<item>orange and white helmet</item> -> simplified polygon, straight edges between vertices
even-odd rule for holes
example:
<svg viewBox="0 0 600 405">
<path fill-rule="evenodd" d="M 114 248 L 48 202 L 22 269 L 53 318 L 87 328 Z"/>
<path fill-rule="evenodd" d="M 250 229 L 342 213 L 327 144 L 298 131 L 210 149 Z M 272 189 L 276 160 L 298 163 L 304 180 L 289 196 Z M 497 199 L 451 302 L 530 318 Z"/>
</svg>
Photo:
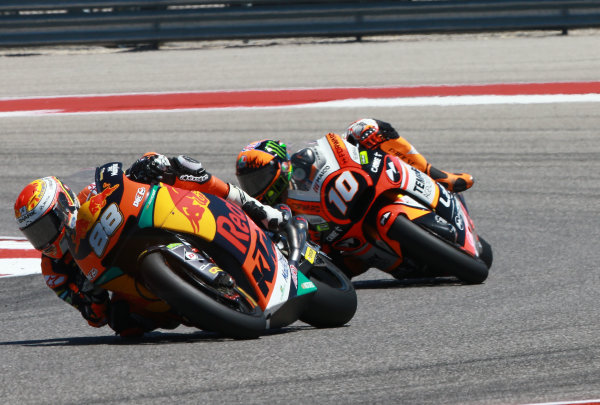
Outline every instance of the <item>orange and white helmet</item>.
<svg viewBox="0 0 600 405">
<path fill-rule="evenodd" d="M 17 198 L 14 208 L 16 221 L 21 231 L 37 250 L 50 257 L 60 258 L 67 252 L 68 248 L 66 237 L 67 231 L 74 229 L 79 205 L 79 201 L 69 187 L 57 178 L 51 176 L 35 180 L 28 184 L 21 192 Z"/>
</svg>

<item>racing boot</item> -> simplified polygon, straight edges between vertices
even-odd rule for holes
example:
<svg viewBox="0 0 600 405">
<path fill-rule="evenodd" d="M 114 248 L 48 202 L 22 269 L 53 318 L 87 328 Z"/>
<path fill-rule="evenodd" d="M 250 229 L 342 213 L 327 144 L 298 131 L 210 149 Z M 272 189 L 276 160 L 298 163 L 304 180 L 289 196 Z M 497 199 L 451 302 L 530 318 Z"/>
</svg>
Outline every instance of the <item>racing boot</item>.
<svg viewBox="0 0 600 405">
<path fill-rule="evenodd" d="M 451 173 L 440 170 L 427 163 L 425 172 L 433 179 L 444 186 L 449 190 L 455 192 L 461 192 L 466 190 L 470 188 L 474 183 L 474 179 L 470 174 L 464 173 Z"/>
</svg>

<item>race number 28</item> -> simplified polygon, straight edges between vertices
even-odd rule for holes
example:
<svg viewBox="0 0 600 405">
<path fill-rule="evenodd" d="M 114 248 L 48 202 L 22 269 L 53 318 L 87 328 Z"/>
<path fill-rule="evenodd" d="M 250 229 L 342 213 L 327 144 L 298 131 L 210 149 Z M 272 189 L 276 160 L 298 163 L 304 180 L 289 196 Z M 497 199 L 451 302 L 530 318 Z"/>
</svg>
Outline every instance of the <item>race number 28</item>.
<svg viewBox="0 0 600 405">
<path fill-rule="evenodd" d="M 91 231 L 88 239 L 90 245 L 98 257 L 101 257 L 105 250 L 110 238 L 123 222 L 123 215 L 120 211 L 117 204 L 113 203 L 105 209 Z"/>
</svg>

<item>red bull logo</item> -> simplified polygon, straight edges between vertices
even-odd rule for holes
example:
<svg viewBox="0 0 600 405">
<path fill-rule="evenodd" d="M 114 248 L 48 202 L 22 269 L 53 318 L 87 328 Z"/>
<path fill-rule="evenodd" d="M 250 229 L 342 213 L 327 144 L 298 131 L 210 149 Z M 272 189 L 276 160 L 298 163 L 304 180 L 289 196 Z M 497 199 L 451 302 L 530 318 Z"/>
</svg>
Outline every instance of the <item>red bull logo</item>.
<svg viewBox="0 0 600 405">
<path fill-rule="evenodd" d="M 93 196 L 89 199 L 89 210 L 91 214 L 95 216 L 106 204 L 106 198 L 112 194 L 119 186 L 119 184 L 117 184 L 112 187 L 105 185 L 103 191 L 97 195 Z"/>
<path fill-rule="evenodd" d="M 29 200 L 26 205 L 27 211 L 31 211 L 38 205 L 42 198 L 46 190 L 46 183 L 41 180 L 37 180 L 31 183 L 30 183 L 29 187 L 32 188 L 31 194 L 32 194 Z"/>
<path fill-rule="evenodd" d="M 171 199 L 175 202 L 176 200 L 176 208 L 183 213 L 190 223 L 194 232 L 198 233 L 200 230 L 200 223 L 209 202 L 208 198 L 202 193 L 195 191 L 190 192 L 185 190 L 181 190 L 167 186 Z"/>
</svg>

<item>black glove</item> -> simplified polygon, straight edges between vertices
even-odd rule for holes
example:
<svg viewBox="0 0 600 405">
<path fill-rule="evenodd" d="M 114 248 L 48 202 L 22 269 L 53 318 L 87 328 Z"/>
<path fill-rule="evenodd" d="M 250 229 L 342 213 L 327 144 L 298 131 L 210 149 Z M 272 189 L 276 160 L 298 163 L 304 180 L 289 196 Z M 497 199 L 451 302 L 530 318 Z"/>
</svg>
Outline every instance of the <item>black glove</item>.
<svg viewBox="0 0 600 405">
<path fill-rule="evenodd" d="M 126 173 L 130 179 L 139 182 L 149 184 L 160 182 L 164 182 L 168 184 L 174 184 L 174 173 L 169 160 L 166 156 L 158 154 L 146 154 L 133 163 Z"/>
<path fill-rule="evenodd" d="M 397 132 L 392 126 L 392 125 L 384 121 L 378 120 L 376 118 L 375 122 L 376 121 L 379 127 L 379 131 L 380 135 L 381 136 L 386 140 L 395 139 L 399 138 L 399 134 Z"/>
<path fill-rule="evenodd" d="M 175 175 L 182 181 L 192 181 L 201 184 L 207 182 L 211 178 L 211 174 L 204 169 L 199 161 L 184 155 L 180 155 L 170 159 Z"/>
</svg>

